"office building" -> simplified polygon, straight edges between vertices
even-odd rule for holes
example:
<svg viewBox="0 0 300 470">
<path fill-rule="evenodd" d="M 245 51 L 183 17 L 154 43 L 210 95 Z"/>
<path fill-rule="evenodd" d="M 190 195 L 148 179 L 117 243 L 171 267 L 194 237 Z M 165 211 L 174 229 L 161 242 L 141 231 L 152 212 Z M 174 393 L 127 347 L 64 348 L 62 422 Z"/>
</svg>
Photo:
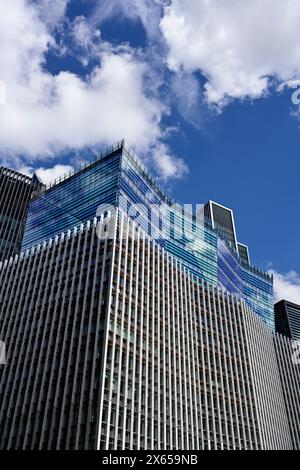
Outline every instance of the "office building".
<svg viewBox="0 0 300 470">
<path fill-rule="evenodd" d="M 0 167 L 0 260 L 3 260 L 20 252 L 22 241 L 24 227 L 28 205 L 34 186 L 32 178 L 30 178 L 13 170 L 2 167 Z"/>
<path fill-rule="evenodd" d="M 205 212 L 207 216 L 212 222 L 212 227 L 226 240 L 233 250 L 238 251 L 237 239 L 236 234 L 234 218 L 232 210 L 210 200 L 205 206 Z"/>
<path fill-rule="evenodd" d="M 0 339 L 5 345 L 5 364 L 0 364 L 0 449 L 149 449 L 153 450 L 242 449 L 296 449 L 299 444 L 299 417 L 298 370 L 290 355 L 291 340 L 273 332 L 274 325 L 272 277 L 251 265 L 248 249 L 237 240 L 232 210 L 211 202 L 192 211 L 170 199 L 157 185 L 137 158 L 121 143 L 98 158 L 47 188 L 40 186 L 30 201 L 21 252 L 0 263 Z"/>
<path fill-rule="evenodd" d="M 300 341 L 300 306 L 294 303 L 290 302 L 286 300 L 281 300 L 275 304 L 275 321 L 276 331 L 295 341 Z"/>
<path fill-rule="evenodd" d="M 300 450 L 300 346 L 288 337 L 278 333 L 276 333 L 274 340 L 278 364 L 284 397 L 293 447 L 293 449 Z"/>
<path fill-rule="evenodd" d="M 249 251 L 247 246 L 239 242 L 238 244 L 237 242 L 238 247 L 238 251 L 241 262 L 243 264 L 248 266 L 250 264 L 250 260 Z"/>
<path fill-rule="evenodd" d="M 140 226 L 167 251 L 177 257 L 192 272 L 213 286 L 221 288 L 245 301 L 273 330 L 274 328 L 273 285 L 272 276 L 250 264 L 244 263 L 239 255 L 232 211 L 212 202 L 208 206 L 212 208 L 209 214 L 206 205 L 196 211 L 187 211 L 184 206 L 171 199 L 156 183 L 141 162 L 126 146 L 123 141 L 117 145 L 74 172 L 63 177 L 34 198 L 30 203 L 22 247 L 23 251 L 56 235 L 95 217 L 99 208 L 104 211 L 105 205 L 121 207 L 130 218 L 138 221 Z"/>
<path fill-rule="evenodd" d="M 0 336 L 6 345 L 6 365 L 0 367 L 0 449 L 292 449 L 293 445 L 276 358 L 272 332 L 264 322 L 241 300 L 201 280 L 174 257 L 125 216 L 118 213 L 69 231 L 3 263 L 0 272 Z M 104 239 L 106 233 L 114 235 Z"/>
</svg>

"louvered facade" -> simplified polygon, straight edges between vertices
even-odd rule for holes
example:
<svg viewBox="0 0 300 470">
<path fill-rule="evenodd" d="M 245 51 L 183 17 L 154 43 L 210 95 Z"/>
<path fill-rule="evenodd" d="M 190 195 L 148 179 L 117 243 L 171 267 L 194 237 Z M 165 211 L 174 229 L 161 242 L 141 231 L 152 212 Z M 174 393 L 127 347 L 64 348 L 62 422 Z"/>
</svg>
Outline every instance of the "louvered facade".
<svg viewBox="0 0 300 470">
<path fill-rule="evenodd" d="M 293 443 L 272 333 L 265 323 L 240 299 L 200 279 L 181 262 L 120 212 L 66 232 L 2 264 L 0 272 L 0 339 L 6 344 L 6 364 L 0 366 L 0 449 L 292 449 Z"/>
</svg>

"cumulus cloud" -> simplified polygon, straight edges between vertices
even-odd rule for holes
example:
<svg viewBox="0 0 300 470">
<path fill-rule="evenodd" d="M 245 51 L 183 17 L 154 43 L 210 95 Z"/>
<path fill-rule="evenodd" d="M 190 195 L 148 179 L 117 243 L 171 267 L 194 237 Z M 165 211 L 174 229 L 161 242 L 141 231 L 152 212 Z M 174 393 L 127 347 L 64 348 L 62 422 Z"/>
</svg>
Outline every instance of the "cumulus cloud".
<svg viewBox="0 0 300 470">
<path fill-rule="evenodd" d="M 101 59 L 101 55 L 105 50 L 108 51 L 112 49 L 109 44 L 101 40 L 101 33 L 100 29 L 96 27 L 82 15 L 74 18 L 74 19 L 64 33 L 68 38 L 70 45 L 68 49 L 69 53 L 74 56 L 85 66 L 86 66 L 96 59 Z"/>
<path fill-rule="evenodd" d="M 183 159 L 177 157 L 177 158 L 170 154 L 167 146 L 163 144 L 157 144 L 152 150 L 152 158 L 154 162 L 157 171 L 161 179 L 176 178 L 181 178 L 188 174 L 188 168 L 186 164 Z"/>
<path fill-rule="evenodd" d="M 54 166 L 45 168 L 46 167 L 41 167 L 35 168 L 28 165 L 24 165 L 20 162 L 18 166 L 18 171 L 28 176 L 32 177 L 34 173 L 40 178 L 43 183 L 47 185 L 52 182 L 67 174 L 74 171 L 75 167 L 73 165 L 59 164 L 55 164 Z"/>
<path fill-rule="evenodd" d="M 78 16 L 73 21 L 71 30 L 75 40 L 79 45 L 88 50 L 94 46 L 94 39 L 100 37 L 101 33 L 99 29 L 94 29 L 84 16 Z"/>
<path fill-rule="evenodd" d="M 147 34 L 149 39 L 155 41 L 160 40 L 159 36 L 161 35 L 159 27 L 162 11 L 162 7 L 168 3 L 168 0 L 103 0 L 100 2 L 96 2 L 94 10 L 93 20 L 97 23 L 100 23 L 111 17 L 116 17 L 120 15 L 124 16 L 132 20 L 140 20 Z"/>
<path fill-rule="evenodd" d="M 40 16 L 43 21 L 47 26 L 51 28 L 56 27 L 58 23 L 64 19 L 66 8 L 70 0 L 35 0 L 36 6 Z"/>
<path fill-rule="evenodd" d="M 86 49 L 92 44 L 94 38 L 99 47 L 98 60 L 89 75 L 84 77 L 68 71 L 62 71 L 54 75 L 48 72 L 46 66 L 46 59 L 48 52 L 56 47 L 52 32 L 55 22 L 62 21 L 67 3 L 65 0 L 44 0 L 40 3 L 28 2 L 24 0 L 15 0 L 2 6 L 0 21 L 0 79 L 6 84 L 6 103 L 0 107 L 0 148 L 16 159 L 15 155 L 23 155 L 25 159 L 48 158 L 62 151 L 97 145 L 110 145 L 121 138 L 125 139 L 138 149 L 150 149 L 159 143 L 162 136 L 161 121 L 165 108 L 149 89 L 145 90 L 145 81 L 149 72 L 147 64 L 139 59 L 131 49 L 125 47 L 115 50 L 107 44 L 99 45 L 99 32 L 93 32 L 84 19 L 75 19 L 72 30 L 78 43 Z M 45 20 L 42 7 L 53 5 L 52 16 Z"/>
<path fill-rule="evenodd" d="M 209 109 L 202 95 L 202 90 L 198 79 L 193 75 L 181 71 L 173 76 L 171 80 L 171 89 L 172 97 L 174 97 L 174 102 L 177 108 L 186 121 L 190 122 L 195 127 L 200 129 L 203 123 L 209 113 Z"/>
<path fill-rule="evenodd" d="M 45 54 L 48 50 L 52 39 L 33 6 L 26 4 L 24 0 L 15 0 L 19 7 L 5 7 L 0 18 L 0 51 L 1 77 L 6 85 L 6 105 L 1 108 L 0 119 L 0 145 L 10 151 L 24 152 L 31 155 L 47 153 L 67 147 L 76 147 L 95 144 L 99 142 L 111 143 L 123 136 L 134 144 L 141 139 L 141 145 L 148 144 L 159 135 L 159 123 L 163 109 L 159 103 L 146 97 L 143 88 L 143 77 L 146 72 L 146 65 L 138 62 L 130 53 L 116 54 L 112 51 L 103 54 L 101 64 L 95 68 L 90 76 L 86 81 L 71 72 L 62 72 L 54 76 L 46 72 L 44 68 Z"/>
<path fill-rule="evenodd" d="M 231 98 L 242 99 L 246 97 L 253 99 L 264 96 L 273 81 L 283 83 L 300 78 L 300 36 L 299 32 L 300 12 L 300 4 L 298 0 L 251 0 L 246 1 L 234 0 L 225 1 L 219 0 L 171 0 L 169 5 L 164 9 L 164 15 L 161 21 L 161 30 L 169 48 L 167 62 L 170 69 L 176 72 L 183 70 L 189 73 L 199 71 L 206 77 L 205 94 L 208 102 L 222 106 Z"/>
<path fill-rule="evenodd" d="M 279 301 L 283 299 L 299 304 L 300 304 L 300 276 L 297 272 L 293 271 L 286 273 L 280 273 L 273 270 L 272 269 L 272 273 L 274 277 L 274 292 L 275 302 Z"/>
<path fill-rule="evenodd" d="M 51 156 L 69 149 L 82 149 L 88 146 L 109 145 L 123 137 L 140 153 L 147 153 L 160 148 L 153 162 L 166 175 L 183 175 L 187 172 L 182 160 L 170 154 L 170 150 L 162 151 L 165 133 L 163 117 L 174 104 L 185 119 L 199 128 L 212 109 L 221 110 L 231 99 L 258 98 L 266 96 L 271 89 L 280 92 L 285 88 L 298 86 L 300 78 L 300 2 L 296 0 L 227 0 L 127 0 L 105 0 L 90 3 L 95 6 L 91 18 L 80 16 L 71 20 L 66 17 L 67 0 L 16 0 L 2 4 L 0 20 L 0 84 L 5 83 L 5 105 L 0 105 L 0 148 L 15 161 L 19 155 L 32 159 Z M 131 48 L 123 44 L 117 46 L 106 43 L 101 36 L 101 23 L 111 16 L 118 16 L 141 20 L 147 34 L 148 41 L 144 50 Z M 47 69 L 48 52 L 75 56 L 85 69 L 80 76 L 69 69 L 51 74 Z M 3 86 L 1 86 L 0 99 L 3 104 Z"/>
<path fill-rule="evenodd" d="M 177 106 L 183 117 L 198 127 L 201 123 L 207 110 L 207 103 L 218 112 L 233 99 L 255 99 L 267 96 L 271 89 L 279 91 L 300 79 L 300 36 L 298 30 L 300 18 L 300 4 L 298 0 L 227 0 L 155 0 L 104 0 L 95 7 L 94 19 L 100 23 L 110 17 L 124 16 L 133 19 L 140 19 L 150 40 L 159 44 L 160 55 L 174 74 L 170 84 L 170 91 L 177 99 Z M 206 80 L 204 85 L 195 79 L 194 72 L 200 73 Z M 191 87 L 184 86 L 183 79 L 187 86 L 190 80 Z M 181 104 L 186 98 L 187 106 Z"/>
<path fill-rule="evenodd" d="M 57 164 L 51 168 L 39 168 L 35 170 L 35 172 L 40 179 L 41 179 L 43 183 L 47 184 L 61 177 L 66 174 L 70 173 L 74 170 L 73 166 L 69 165 L 65 165 Z"/>
</svg>

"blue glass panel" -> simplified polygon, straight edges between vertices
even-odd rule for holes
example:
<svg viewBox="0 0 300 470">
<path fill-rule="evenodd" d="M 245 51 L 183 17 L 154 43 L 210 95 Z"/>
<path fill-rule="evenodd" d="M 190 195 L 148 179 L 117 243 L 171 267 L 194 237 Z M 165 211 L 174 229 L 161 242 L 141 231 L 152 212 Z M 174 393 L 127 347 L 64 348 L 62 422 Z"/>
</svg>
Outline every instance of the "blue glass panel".
<svg viewBox="0 0 300 470">
<path fill-rule="evenodd" d="M 141 164 L 127 152 L 125 148 L 120 148 L 97 161 L 56 185 L 32 201 L 29 208 L 22 248 L 24 250 L 78 225 L 94 218 L 100 205 L 105 203 L 115 205 L 126 211 L 134 205 L 143 205 L 137 221 L 144 230 L 194 274 L 213 286 L 217 286 L 237 296 L 246 302 L 270 327 L 274 329 L 273 296 L 273 281 L 269 275 L 251 266 L 242 265 L 237 255 L 219 233 L 212 229 L 210 221 L 205 220 L 205 224 L 197 225 L 191 216 L 183 216 L 180 205 L 174 207 L 173 202 L 155 183 L 149 176 Z M 167 233 L 162 230 L 167 221 Z M 133 211 L 131 217 L 136 220 L 136 215 Z M 153 203 L 157 209 L 153 210 Z"/>
</svg>

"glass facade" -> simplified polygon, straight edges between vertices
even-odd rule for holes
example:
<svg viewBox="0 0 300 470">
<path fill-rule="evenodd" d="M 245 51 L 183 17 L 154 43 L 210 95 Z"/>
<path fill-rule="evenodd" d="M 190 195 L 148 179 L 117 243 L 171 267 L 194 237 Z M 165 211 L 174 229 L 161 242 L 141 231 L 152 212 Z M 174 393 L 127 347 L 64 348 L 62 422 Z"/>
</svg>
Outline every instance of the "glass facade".
<svg viewBox="0 0 300 470">
<path fill-rule="evenodd" d="M 250 264 L 250 260 L 249 255 L 248 248 L 247 246 L 240 243 L 238 243 L 238 250 L 240 259 L 243 264 L 248 265 Z"/>
<path fill-rule="evenodd" d="M 99 213 L 99 206 L 105 207 L 105 205 L 117 206 L 139 224 L 151 238 L 155 238 L 164 249 L 178 258 L 191 272 L 211 285 L 225 290 L 243 300 L 273 329 L 274 325 L 273 296 L 273 281 L 271 276 L 251 266 L 247 266 L 242 262 L 237 253 L 217 229 L 213 229 L 211 222 L 205 215 L 183 211 L 184 207 L 174 201 L 156 184 L 140 161 L 121 143 L 97 159 L 48 189 L 42 194 L 32 200 L 29 209 L 22 249 L 26 250 L 41 242 L 95 218 Z"/>
<path fill-rule="evenodd" d="M 41 194 L 37 195 L 30 203 L 26 224 L 22 247 L 23 251 L 43 241 L 81 224 L 85 224 L 87 220 L 93 219 L 96 215 L 98 206 L 105 203 L 115 205 L 117 201 L 117 192 L 119 173 L 119 168 L 121 160 L 121 152 L 118 150 L 109 154 L 109 157 L 104 156 L 100 161 L 94 162 L 62 181 L 47 189 Z"/>
</svg>

